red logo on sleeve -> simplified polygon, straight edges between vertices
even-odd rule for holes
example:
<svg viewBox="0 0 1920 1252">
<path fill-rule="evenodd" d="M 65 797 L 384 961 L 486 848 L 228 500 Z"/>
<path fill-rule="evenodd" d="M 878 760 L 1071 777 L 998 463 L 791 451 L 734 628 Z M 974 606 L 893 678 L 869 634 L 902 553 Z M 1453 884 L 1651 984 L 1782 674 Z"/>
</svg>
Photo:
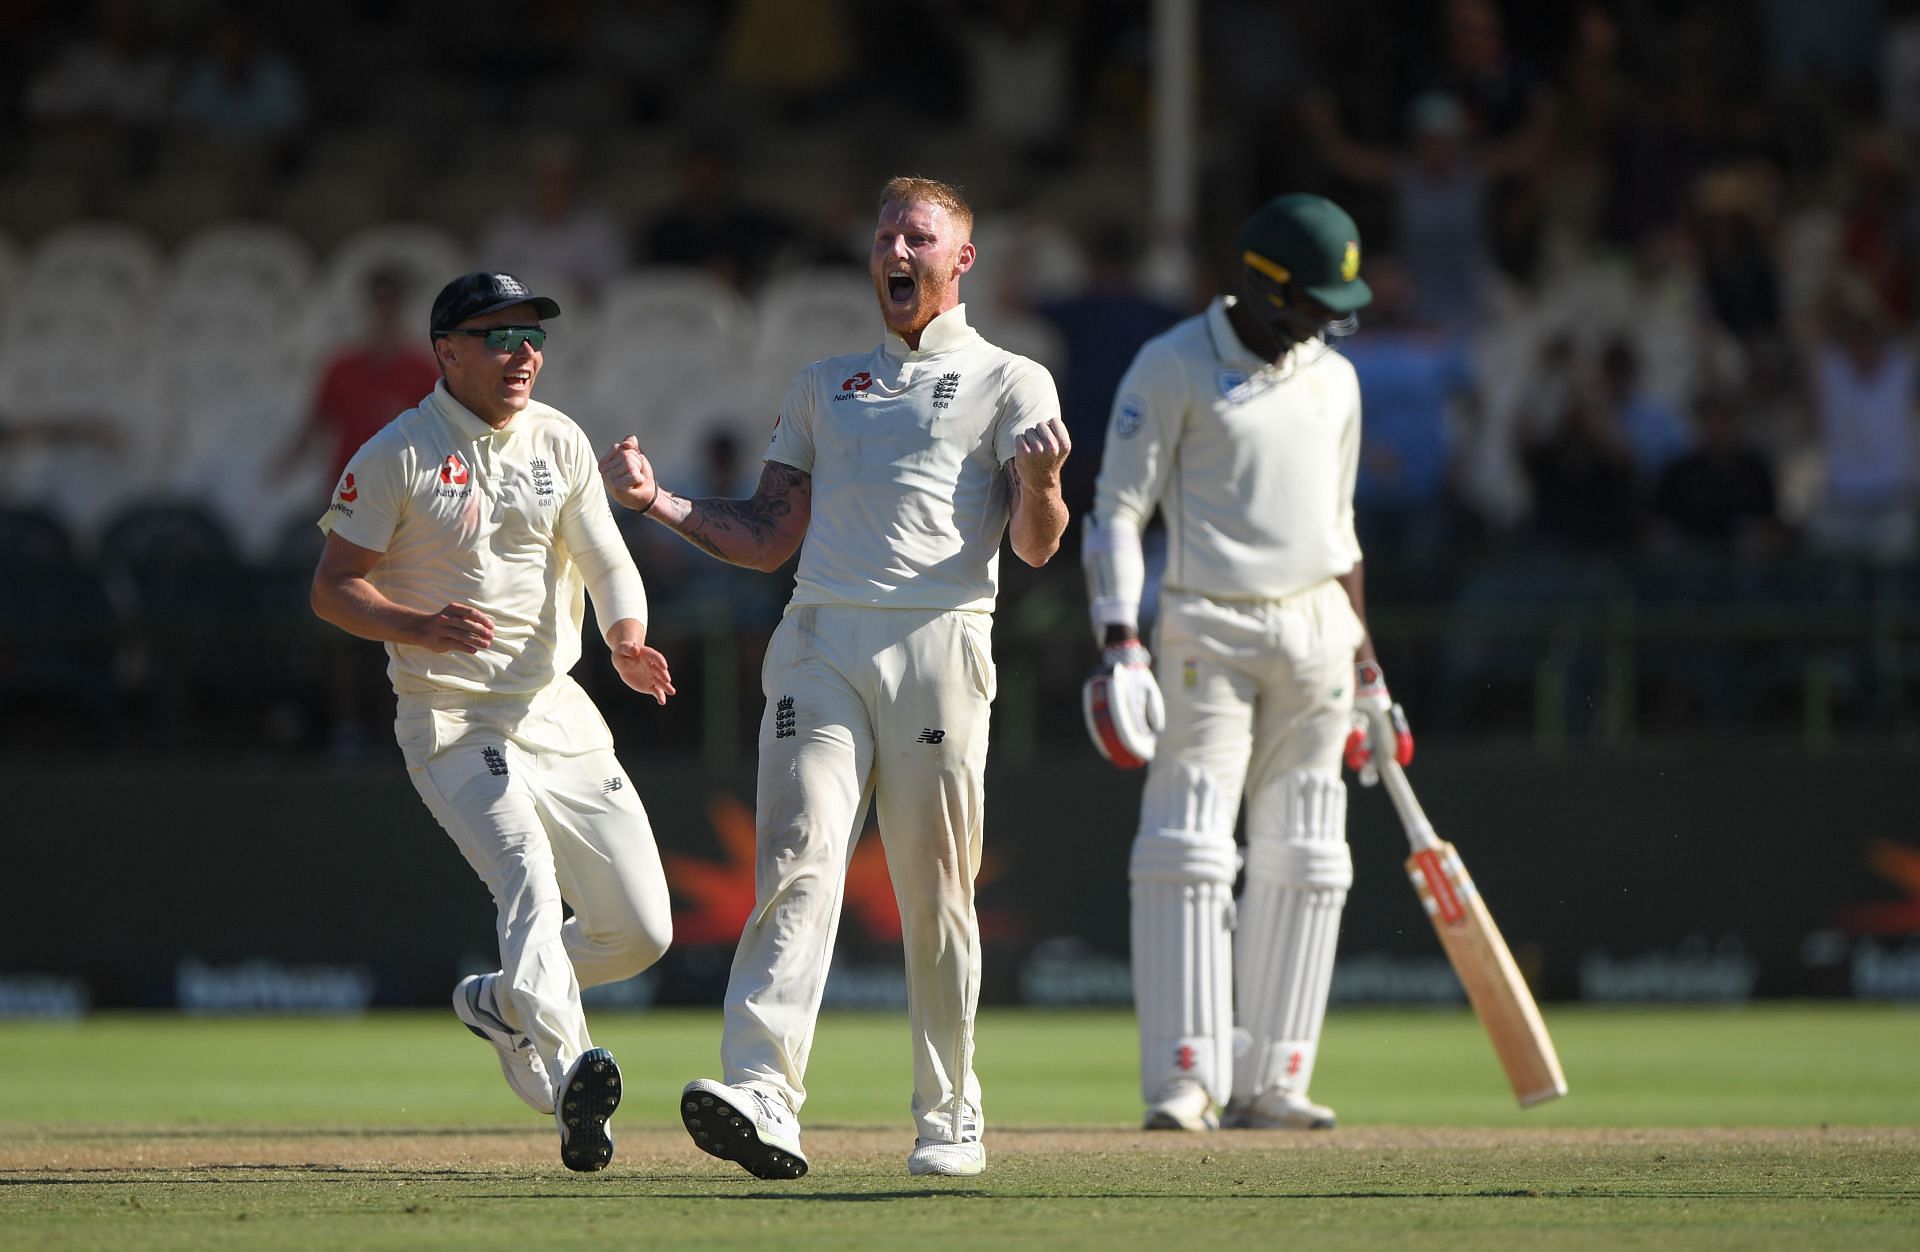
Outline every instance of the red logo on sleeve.
<svg viewBox="0 0 1920 1252">
<path fill-rule="evenodd" d="M 848 378 L 843 382 L 842 391 L 853 391 L 864 392 L 871 388 L 873 381 L 871 373 L 866 371 L 861 371 Z"/>
<path fill-rule="evenodd" d="M 439 472 L 440 480 L 444 483 L 457 486 L 467 484 L 469 477 L 468 467 L 457 454 L 449 453 L 444 459 Z"/>
<path fill-rule="evenodd" d="M 355 482 L 355 476 L 349 472 L 345 476 L 338 490 L 338 498 L 344 502 L 351 503 L 357 500 L 357 488 Z"/>
</svg>

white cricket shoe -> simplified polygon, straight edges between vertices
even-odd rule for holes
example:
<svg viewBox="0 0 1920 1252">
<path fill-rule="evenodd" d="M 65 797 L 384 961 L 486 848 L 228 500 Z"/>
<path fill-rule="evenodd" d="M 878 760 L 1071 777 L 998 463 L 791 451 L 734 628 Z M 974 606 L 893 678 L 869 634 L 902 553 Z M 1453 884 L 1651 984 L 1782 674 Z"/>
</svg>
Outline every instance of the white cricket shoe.
<svg viewBox="0 0 1920 1252">
<path fill-rule="evenodd" d="M 908 1158 L 908 1173 L 913 1176 L 976 1176 L 984 1173 L 987 1164 L 984 1145 L 977 1137 L 956 1142 L 920 1138 Z"/>
<path fill-rule="evenodd" d="M 703 1078 L 687 1084 L 680 1105 L 683 1123 L 698 1147 L 712 1155 L 733 1162 L 762 1180 L 796 1179 L 806 1174 L 809 1165 L 800 1145 L 800 1125 L 784 1100 L 747 1085 L 731 1086 Z"/>
<path fill-rule="evenodd" d="M 606 1048 L 593 1048 L 582 1054 L 571 1065 L 556 1097 L 555 1119 L 560 1131 L 562 1163 L 575 1172 L 594 1172 L 605 1168 L 613 1159 L 614 1139 L 607 1125 L 622 1097 L 622 1078 L 616 1061 Z"/>
<path fill-rule="evenodd" d="M 1148 1105 L 1143 1123 L 1144 1129 L 1204 1132 L 1220 1129 L 1220 1122 L 1208 1093 L 1199 1083 L 1188 1080 L 1175 1080 L 1162 1087 L 1156 1100 Z"/>
<path fill-rule="evenodd" d="M 513 1029 L 499 1013 L 494 991 L 497 973 L 464 977 L 453 990 L 452 1003 L 457 1017 L 475 1035 L 493 1045 L 498 1053 L 503 1075 L 516 1094 L 533 1109 L 544 1114 L 554 1113 L 553 1083 L 529 1036 Z"/>
<path fill-rule="evenodd" d="M 1334 1111 L 1329 1107 L 1312 1102 L 1303 1094 L 1274 1089 L 1249 1099 L 1236 1098 L 1230 1101 L 1224 1113 L 1222 1125 L 1229 1129 L 1264 1129 L 1325 1130 L 1334 1128 L 1336 1123 Z"/>
<path fill-rule="evenodd" d="M 969 1105 L 963 1111 L 959 1121 L 957 1139 L 919 1137 L 908 1159 L 908 1171 L 911 1176 L 978 1176 L 986 1170 L 986 1155 L 981 1136 L 981 1126 L 977 1115 Z"/>
</svg>

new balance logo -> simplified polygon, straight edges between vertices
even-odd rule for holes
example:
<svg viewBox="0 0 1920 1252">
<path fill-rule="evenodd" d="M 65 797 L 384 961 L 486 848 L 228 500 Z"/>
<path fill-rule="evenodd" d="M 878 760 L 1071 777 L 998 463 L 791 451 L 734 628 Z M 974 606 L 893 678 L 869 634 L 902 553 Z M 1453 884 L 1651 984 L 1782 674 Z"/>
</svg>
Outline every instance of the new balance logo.
<svg viewBox="0 0 1920 1252">
<path fill-rule="evenodd" d="M 795 701 L 791 696 L 783 696 L 776 702 L 775 731 L 776 738 L 785 738 L 794 737 L 796 729 Z"/>
<path fill-rule="evenodd" d="M 484 747 L 482 753 L 483 759 L 489 771 L 492 776 L 508 776 L 508 767 L 503 754 L 499 749 L 492 747 Z"/>
<path fill-rule="evenodd" d="M 945 734 L 944 729 L 926 728 L 917 736 L 917 742 L 925 744 L 939 744 L 943 742 Z"/>
<path fill-rule="evenodd" d="M 624 789 L 624 780 L 617 776 L 603 781 L 601 789 L 604 794 L 609 794 Z"/>
</svg>

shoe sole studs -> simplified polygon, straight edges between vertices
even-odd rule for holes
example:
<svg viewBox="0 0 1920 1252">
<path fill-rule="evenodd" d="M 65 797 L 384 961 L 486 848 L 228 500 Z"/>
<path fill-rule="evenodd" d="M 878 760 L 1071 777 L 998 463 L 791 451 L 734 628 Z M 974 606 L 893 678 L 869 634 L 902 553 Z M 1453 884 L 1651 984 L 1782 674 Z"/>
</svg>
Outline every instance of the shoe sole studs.
<svg viewBox="0 0 1920 1252">
<path fill-rule="evenodd" d="M 715 1157 L 735 1163 L 762 1180 L 777 1181 L 802 1177 L 808 1171 L 806 1162 L 784 1151 L 761 1142 L 751 1121 L 738 1111 L 710 1094 L 703 1093 L 682 1101 L 682 1120 L 697 1147 Z"/>
<path fill-rule="evenodd" d="M 575 1172 L 593 1172 L 606 1168 L 613 1158 L 614 1142 L 607 1123 L 619 1106 L 622 1093 L 620 1073 L 610 1054 L 596 1048 L 588 1060 L 578 1066 L 562 1102 L 561 1120 L 568 1131 L 562 1149 L 562 1163 Z"/>
</svg>

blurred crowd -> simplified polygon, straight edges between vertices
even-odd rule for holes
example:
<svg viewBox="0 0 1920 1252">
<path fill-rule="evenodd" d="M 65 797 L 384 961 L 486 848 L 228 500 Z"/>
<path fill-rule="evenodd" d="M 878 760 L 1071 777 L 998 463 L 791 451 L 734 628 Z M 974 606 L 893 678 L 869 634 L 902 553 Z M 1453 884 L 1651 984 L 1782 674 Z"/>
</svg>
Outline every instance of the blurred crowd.
<svg viewBox="0 0 1920 1252">
<path fill-rule="evenodd" d="M 1813 700 L 1851 691 L 1865 726 L 1901 726 L 1920 600 L 1920 452 L 1916 446 L 1920 6 L 1905 0 L 1616 0 L 1547 6 L 1476 0 L 1200 0 L 1199 201 L 1191 224 L 1155 220 L 1150 166 L 1155 5 L 1084 0 L 555 0 L 541 5 L 344 2 L 317 10 L 186 0 L 0 3 L 0 119 L 17 139 L 0 154 L 0 499 L 8 588 L 66 561 L 121 629 L 98 642 L 100 716 L 74 732 L 112 738 L 141 664 L 125 627 L 160 611 L 138 568 L 165 538 L 218 550 L 240 596 L 297 595 L 328 485 L 357 443 L 433 383 L 423 309 L 446 276 L 478 266 L 511 271 L 562 301 L 539 391 L 604 442 L 637 432 L 676 487 L 744 493 L 785 380 L 805 359 L 870 345 L 878 332 L 863 266 L 877 184 L 901 170 L 958 180 L 976 201 L 980 264 L 962 285 L 976 326 L 1054 368 L 1073 435 L 1069 505 L 1088 503 L 1114 386 L 1138 345 L 1201 305 L 1227 271 L 1226 241 L 1249 208 L 1281 190 L 1322 190 L 1354 210 L 1377 302 L 1342 346 L 1360 374 L 1366 416 L 1357 513 L 1384 636 L 1399 634 L 1431 721 L 1465 731 L 1558 690 L 1574 730 L 1656 716 L 1811 723 Z M 660 611 L 748 638 L 776 613 L 785 588 L 710 564 L 635 527 Z M 1042 692 L 1078 681 L 1077 577 L 1057 569 L 1012 572 L 1007 627 L 1057 642 L 1034 653 Z M 87 631 L 52 632 L 32 662 L 0 662 L 0 693 L 59 688 Z M 366 720 L 309 709 L 280 718 L 290 741 Z M 1490 707 L 1480 695 L 1504 675 L 1530 693 Z M 47 630 L 31 624 L 16 603 L 0 631 Z"/>
</svg>

